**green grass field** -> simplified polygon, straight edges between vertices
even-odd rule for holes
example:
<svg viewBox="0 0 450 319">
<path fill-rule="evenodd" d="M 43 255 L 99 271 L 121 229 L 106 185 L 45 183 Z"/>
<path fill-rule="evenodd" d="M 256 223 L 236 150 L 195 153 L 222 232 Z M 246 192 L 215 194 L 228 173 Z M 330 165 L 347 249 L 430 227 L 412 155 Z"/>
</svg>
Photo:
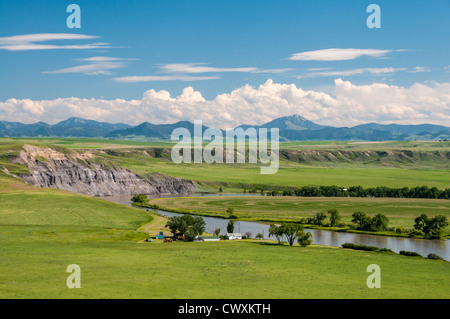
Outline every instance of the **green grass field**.
<svg viewBox="0 0 450 319">
<path fill-rule="evenodd" d="M 248 196 L 250 197 L 191 197 L 154 199 L 150 202 L 156 204 L 163 209 L 180 211 L 187 210 L 196 213 L 202 213 L 219 217 L 227 217 L 226 208 L 231 207 L 235 208 L 235 213 L 240 219 L 247 220 L 278 221 L 297 221 L 304 217 L 312 217 L 314 212 L 325 212 L 329 209 L 337 209 L 344 222 L 350 223 L 352 214 L 358 211 L 364 212 L 369 216 L 374 216 L 378 213 L 383 213 L 389 218 L 390 226 L 412 228 L 416 217 L 424 213 L 431 217 L 438 215 L 443 215 L 450 219 L 450 200 L 420 199 L 370 198 L 353 198 L 327 197 L 321 198 L 289 197 Z M 446 229 L 450 231 L 450 226 Z"/>
<path fill-rule="evenodd" d="M 55 236 L 38 236 L 32 234 L 47 229 L 40 227 L 1 227 L 2 251 L 0 277 L 0 298 L 175 298 L 179 299 L 188 298 L 256 298 L 260 299 L 291 298 L 449 298 L 449 263 L 418 258 L 379 253 L 374 253 L 316 246 L 306 248 L 282 246 L 254 241 L 228 241 L 197 243 L 137 243 L 130 240 L 119 241 L 105 238 L 94 241 L 84 238 L 95 235 L 84 230 L 75 236 L 73 230 L 60 229 Z M 81 269 L 81 289 L 68 289 L 66 285 L 67 274 L 66 269 L 69 264 L 78 264 Z M 381 289 L 370 289 L 366 286 L 367 266 L 374 263 L 381 267 Z"/>
<path fill-rule="evenodd" d="M 152 244 L 141 241 L 148 236 L 140 226 L 146 224 L 145 230 L 152 230 L 152 223 L 160 218 L 145 211 L 63 191 L 35 188 L 0 174 L 0 298 L 237 298 L 449 298 L 449 277 L 450 263 L 394 254 L 358 251 L 312 245 L 306 248 L 275 245 L 273 241 L 258 241 L 254 240 L 189 243 L 178 242 L 169 244 L 156 240 Z M 376 263 L 381 267 L 382 284 L 380 289 L 370 289 L 366 287 L 367 266 Z M 78 264 L 81 268 L 81 289 L 69 289 L 66 285 L 67 274 L 66 269 L 69 264 Z"/>
<path fill-rule="evenodd" d="M 32 187 L 0 171 L 0 298 L 263 298 L 450 298 L 449 262 L 377 252 L 366 252 L 314 245 L 306 248 L 275 245 L 273 241 L 259 241 L 255 240 L 190 243 L 179 242 L 168 244 L 157 240 L 147 244 L 144 239 L 164 229 L 164 218 L 143 210 L 65 191 Z M 24 143 L 46 147 L 50 145 L 63 152 L 88 150 L 102 154 L 98 161 L 107 160 L 143 175 L 153 172 L 161 172 L 198 181 L 205 188 L 216 190 L 222 185 L 225 191 L 242 191 L 241 184 L 264 184 L 280 186 L 314 185 L 411 186 L 427 185 L 442 188 L 450 187 L 448 170 L 440 168 L 442 163 L 435 163 L 429 168 L 412 164 L 407 167 L 384 167 L 380 165 L 341 165 L 315 166 L 283 161 L 278 174 L 262 176 L 257 165 L 220 165 L 194 164 L 176 165 L 166 159 L 137 155 L 136 151 L 171 147 L 164 143 L 69 139 L 0 139 L 0 166 L 16 173 L 25 173 L 29 170 L 22 165 L 10 163 L 10 159 L 17 154 Z M 314 210 L 324 210 L 329 207 L 338 208 L 346 221 L 355 208 L 369 214 L 386 211 L 394 224 L 410 225 L 411 218 L 420 212 L 448 214 L 448 202 L 421 200 L 384 200 L 360 201 L 356 198 L 313 198 L 298 200 L 298 198 L 259 197 L 255 198 L 213 198 L 181 199 L 170 204 L 207 211 L 214 209 L 223 214 L 227 207 L 235 207 L 237 214 L 250 219 L 262 214 L 266 217 L 293 218 L 311 215 Z M 295 143 L 285 145 L 286 148 L 377 148 L 382 146 L 344 143 Z M 67 267 L 70 263 L 81 266 L 81 289 L 70 289 L 66 287 Z M 378 264 L 381 268 L 381 289 L 370 289 L 366 287 L 367 266 L 371 264 Z M 388 147 L 438 149 L 444 144 L 392 143 Z M 102 152 L 107 149 L 120 151 L 117 156 Z"/>
</svg>

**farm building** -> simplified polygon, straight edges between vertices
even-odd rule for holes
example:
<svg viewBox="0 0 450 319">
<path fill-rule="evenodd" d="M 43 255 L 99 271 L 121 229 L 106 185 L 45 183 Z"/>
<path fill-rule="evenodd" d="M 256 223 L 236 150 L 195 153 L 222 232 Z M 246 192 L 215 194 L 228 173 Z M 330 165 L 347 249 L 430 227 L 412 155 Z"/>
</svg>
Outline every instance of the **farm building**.
<svg viewBox="0 0 450 319">
<path fill-rule="evenodd" d="M 156 235 L 156 239 L 164 239 L 165 237 L 163 234 L 162 230 L 161 232 L 160 232 Z"/>
<path fill-rule="evenodd" d="M 242 237 L 241 233 L 227 233 L 227 237 L 231 240 L 237 240 L 235 239 L 239 240 L 243 238 Z"/>
<path fill-rule="evenodd" d="M 215 236 L 202 236 L 201 238 L 205 241 L 219 241 L 220 239 L 219 237 Z"/>
</svg>

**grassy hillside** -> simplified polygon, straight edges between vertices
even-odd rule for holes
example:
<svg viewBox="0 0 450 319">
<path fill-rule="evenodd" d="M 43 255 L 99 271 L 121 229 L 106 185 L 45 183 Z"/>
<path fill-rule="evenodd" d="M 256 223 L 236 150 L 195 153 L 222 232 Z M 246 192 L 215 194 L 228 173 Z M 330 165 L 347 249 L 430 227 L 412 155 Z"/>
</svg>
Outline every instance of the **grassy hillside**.
<svg viewBox="0 0 450 319">
<path fill-rule="evenodd" d="M 200 185 L 203 190 L 216 191 L 221 187 L 226 191 L 239 192 L 250 185 L 283 186 L 295 187 L 309 185 L 336 185 L 346 187 L 357 185 L 368 187 L 384 186 L 393 187 L 433 186 L 441 189 L 450 188 L 450 142 L 411 142 L 365 143 L 350 142 L 280 143 L 280 168 L 276 174 L 268 175 L 260 175 L 260 164 L 175 164 L 170 159 L 170 148 L 174 143 L 153 143 L 105 140 L 61 139 L 0 139 L 0 165 L 17 172 L 27 172 L 27 168 L 9 162 L 10 158 L 19 152 L 20 146 L 26 143 L 46 147 L 52 147 L 65 152 L 89 152 L 97 156 L 92 161 L 103 162 L 107 165 L 119 165 L 143 176 L 149 173 L 158 172 L 195 181 Z"/>
</svg>

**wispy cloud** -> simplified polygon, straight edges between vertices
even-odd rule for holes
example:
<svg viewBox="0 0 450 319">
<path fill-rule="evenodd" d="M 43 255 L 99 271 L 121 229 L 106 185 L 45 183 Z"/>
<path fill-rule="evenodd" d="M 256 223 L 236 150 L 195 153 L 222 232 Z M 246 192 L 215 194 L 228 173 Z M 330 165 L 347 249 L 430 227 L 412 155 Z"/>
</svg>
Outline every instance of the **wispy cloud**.
<svg viewBox="0 0 450 319">
<path fill-rule="evenodd" d="M 160 66 L 160 71 L 170 73 L 200 73 L 223 72 L 248 72 L 257 71 L 258 69 L 253 67 L 237 68 L 221 68 L 205 66 L 206 63 L 187 63 L 185 64 L 168 64 Z"/>
<path fill-rule="evenodd" d="M 212 67 L 205 65 L 208 63 L 179 63 L 173 64 L 158 65 L 159 69 L 158 73 L 166 73 L 166 75 L 131 76 L 117 77 L 112 79 L 116 82 L 124 82 L 131 83 L 157 81 L 191 81 L 212 80 L 219 79 L 222 77 L 216 76 L 193 76 L 190 74 L 215 73 L 237 72 L 250 73 L 271 73 L 273 74 L 282 73 L 293 69 L 261 69 L 253 67 L 227 68 Z"/>
<path fill-rule="evenodd" d="M 309 51 L 298 53 L 292 55 L 288 58 L 289 60 L 308 61 L 333 61 L 352 60 L 363 56 L 367 56 L 377 58 L 381 58 L 385 57 L 389 53 L 396 51 L 405 51 L 403 50 L 389 50 L 367 49 L 361 49 L 349 48 L 345 49 L 339 48 L 333 48 L 321 50 Z"/>
<path fill-rule="evenodd" d="M 224 68 L 207 66 L 207 63 L 179 63 L 175 64 L 168 64 L 160 66 L 160 72 L 167 73 L 186 73 L 190 74 L 205 73 L 212 73 L 233 72 L 256 73 L 271 73 L 273 74 L 278 73 L 282 73 L 293 69 L 288 68 L 280 69 L 261 69 L 253 67 L 226 68 Z"/>
<path fill-rule="evenodd" d="M 343 76 L 366 75 L 380 75 L 391 74 L 396 72 L 407 71 L 407 68 L 401 68 L 386 67 L 382 68 L 362 68 L 346 70 L 329 70 L 325 71 L 311 72 L 296 76 L 296 78 L 301 79 L 307 78 L 326 77 L 339 77 Z"/>
<path fill-rule="evenodd" d="M 53 71 L 46 71 L 41 73 L 52 74 L 78 73 L 89 75 L 112 75 L 111 70 L 118 69 L 125 67 L 128 60 L 136 60 L 134 59 L 128 59 L 111 57 L 101 56 L 92 57 L 83 59 L 76 59 L 80 61 L 87 62 L 89 63 L 85 64 Z"/>
<path fill-rule="evenodd" d="M 100 37 L 81 34 L 57 33 L 41 33 L 39 34 L 34 34 L 18 35 L 7 37 L 0 37 L 0 50 L 16 51 L 39 50 L 68 49 L 99 49 L 110 48 L 109 43 L 100 42 L 84 44 L 44 44 L 41 42 L 56 41 L 90 40 Z"/>
<path fill-rule="evenodd" d="M 431 69 L 426 67 L 418 66 L 416 67 L 414 67 L 410 70 L 407 72 L 414 73 L 431 72 Z"/>
<path fill-rule="evenodd" d="M 133 76 L 117 77 L 112 79 L 116 82 L 131 83 L 145 82 L 158 81 L 192 81 L 209 80 L 220 79 L 220 77 L 214 76 L 203 77 L 197 76 L 175 75 L 167 75 L 155 76 Z"/>
</svg>

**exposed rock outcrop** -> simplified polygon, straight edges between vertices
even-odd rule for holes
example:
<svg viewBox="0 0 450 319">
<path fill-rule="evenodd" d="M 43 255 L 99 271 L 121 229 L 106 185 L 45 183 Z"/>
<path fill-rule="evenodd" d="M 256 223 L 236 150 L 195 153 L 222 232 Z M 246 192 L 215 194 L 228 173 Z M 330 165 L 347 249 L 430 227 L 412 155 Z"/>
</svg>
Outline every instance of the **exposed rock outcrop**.
<svg viewBox="0 0 450 319">
<path fill-rule="evenodd" d="M 189 193 L 195 191 L 197 188 L 192 182 L 179 178 L 170 177 L 160 173 L 153 173 L 143 178 L 126 169 L 118 167 L 108 167 L 90 160 L 94 156 L 88 153 L 84 154 L 74 153 L 66 154 L 50 148 L 41 148 L 28 145 L 24 145 L 20 155 L 14 161 L 28 166 L 30 173 L 19 176 L 30 184 L 43 187 L 61 189 L 84 194 L 96 196 L 127 195 L 133 195 L 141 193 L 150 195 L 153 194 L 170 194 Z"/>
</svg>

